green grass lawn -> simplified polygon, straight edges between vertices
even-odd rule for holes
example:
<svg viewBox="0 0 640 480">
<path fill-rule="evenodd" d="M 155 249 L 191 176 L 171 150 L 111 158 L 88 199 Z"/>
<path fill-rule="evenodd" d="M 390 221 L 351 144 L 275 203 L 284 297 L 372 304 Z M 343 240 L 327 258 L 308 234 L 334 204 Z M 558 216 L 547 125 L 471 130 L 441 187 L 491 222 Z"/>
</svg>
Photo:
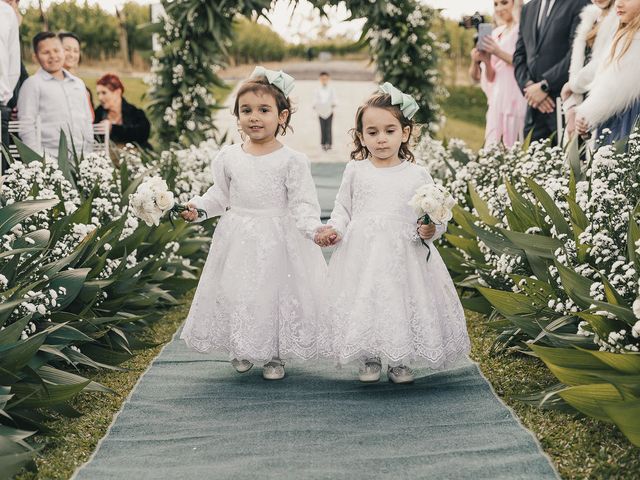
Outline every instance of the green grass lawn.
<svg viewBox="0 0 640 480">
<path fill-rule="evenodd" d="M 447 119 L 444 127 L 439 133 L 438 138 L 444 140 L 452 138 L 458 138 L 463 140 L 474 150 L 480 149 L 484 143 L 485 119 L 487 107 L 486 98 L 484 94 L 480 88 L 476 86 L 455 86 L 451 87 L 447 87 L 450 95 L 441 104 L 445 115 Z"/>
<path fill-rule="evenodd" d="M 136 77 L 127 77 L 121 76 L 120 78 L 125 87 L 124 97 L 126 98 L 129 103 L 144 109 L 146 102 L 143 98 L 148 88 L 143 79 Z M 96 92 L 96 83 L 99 78 L 93 77 L 81 77 L 87 86 L 93 93 L 94 106 L 98 106 L 98 102 Z"/>
</svg>

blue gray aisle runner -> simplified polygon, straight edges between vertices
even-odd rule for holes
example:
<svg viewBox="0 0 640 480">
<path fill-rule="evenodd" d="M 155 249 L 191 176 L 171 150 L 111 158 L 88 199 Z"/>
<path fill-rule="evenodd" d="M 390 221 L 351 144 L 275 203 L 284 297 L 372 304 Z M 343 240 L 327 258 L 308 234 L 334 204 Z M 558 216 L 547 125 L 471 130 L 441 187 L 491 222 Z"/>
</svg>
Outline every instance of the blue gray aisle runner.
<svg viewBox="0 0 640 480">
<path fill-rule="evenodd" d="M 384 381 L 377 384 L 360 384 L 355 378 L 357 373 L 347 368 L 339 370 L 328 364 L 292 362 L 287 365 L 287 377 L 278 383 L 262 380 L 259 366 L 244 375 L 237 374 L 228 362 L 211 355 L 203 355 L 190 351 L 176 335 L 160 354 L 135 388 L 92 458 L 74 477 L 81 480 L 120 479 L 258 479 L 262 480 L 345 479 L 351 480 L 392 479 L 554 479 L 558 476 L 530 432 L 523 428 L 508 409 L 499 401 L 475 364 L 463 360 L 455 369 L 440 373 L 419 372 L 415 385 L 396 386 Z M 337 184 L 333 175 L 334 192 L 330 194 L 329 166 L 314 166 L 324 211 L 330 208 Z"/>
</svg>

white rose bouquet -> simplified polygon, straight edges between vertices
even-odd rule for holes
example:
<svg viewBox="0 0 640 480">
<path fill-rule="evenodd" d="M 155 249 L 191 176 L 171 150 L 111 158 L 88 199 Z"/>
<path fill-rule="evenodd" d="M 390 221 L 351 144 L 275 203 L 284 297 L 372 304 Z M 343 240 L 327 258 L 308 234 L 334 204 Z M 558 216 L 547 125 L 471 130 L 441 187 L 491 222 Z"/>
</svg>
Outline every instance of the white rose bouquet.
<svg viewBox="0 0 640 480">
<path fill-rule="evenodd" d="M 419 216 L 418 220 L 426 225 L 430 223 L 443 224 L 452 219 L 452 209 L 457 203 L 450 193 L 443 186 L 433 183 L 428 183 L 420 186 L 408 204 Z M 431 252 L 429 246 L 425 240 L 421 239 L 422 244 L 428 248 L 427 261 L 429 260 Z"/>
<path fill-rule="evenodd" d="M 188 208 L 186 206 L 176 203 L 174 198 L 174 194 L 169 190 L 165 180 L 158 176 L 154 176 L 146 179 L 139 186 L 135 193 L 129 196 L 129 204 L 134 214 L 149 226 L 153 225 L 158 226 L 162 217 L 168 212 L 170 215 L 170 221 L 173 222 L 172 216 L 177 216 Z M 197 209 L 199 215 L 207 215 L 203 209 Z"/>
</svg>

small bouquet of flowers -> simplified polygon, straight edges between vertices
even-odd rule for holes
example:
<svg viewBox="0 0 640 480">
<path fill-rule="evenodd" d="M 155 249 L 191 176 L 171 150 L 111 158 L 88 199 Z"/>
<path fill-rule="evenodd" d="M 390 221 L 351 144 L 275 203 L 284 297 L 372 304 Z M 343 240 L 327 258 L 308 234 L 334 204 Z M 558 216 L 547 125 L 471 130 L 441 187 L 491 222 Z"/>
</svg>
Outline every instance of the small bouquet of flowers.
<svg viewBox="0 0 640 480">
<path fill-rule="evenodd" d="M 154 176 L 146 179 L 140 184 L 135 193 L 129 196 L 129 204 L 134 214 L 149 226 L 153 225 L 158 226 L 162 217 L 168 212 L 170 215 L 170 220 L 173 224 L 173 217 L 176 217 L 188 209 L 186 206 L 175 202 L 174 195 L 168 188 L 165 180 L 158 176 Z M 205 211 L 201 209 L 197 209 L 198 215 L 206 215 Z"/>
<path fill-rule="evenodd" d="M 429 183 L 420 186 L 408 204 L 419 216 L 418 221 L 426 225 L 430 223 L 443 224 L 452 219 L 452 208 L 455 206 L 456 202 L 449 192 L 442 186 L 434 183 Z M 431 254 L 430 247 L 424 239 L 421 239 L 422 244 L 428 248 L 427 261 L 429 260 Z"/>
</svg>

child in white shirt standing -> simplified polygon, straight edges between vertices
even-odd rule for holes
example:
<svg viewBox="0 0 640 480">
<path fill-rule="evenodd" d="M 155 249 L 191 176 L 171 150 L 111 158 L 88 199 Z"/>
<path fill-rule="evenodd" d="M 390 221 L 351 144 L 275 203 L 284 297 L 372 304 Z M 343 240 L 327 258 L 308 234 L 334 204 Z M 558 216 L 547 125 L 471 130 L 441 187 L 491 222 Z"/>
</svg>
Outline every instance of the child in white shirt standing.
<svg viewBox="0 0 640 480">
<path fill-rule="evenodd" d="M 332 149 L 332 130 L 333 110 L 336 105 L 336 97 L 334 89 L 329 85 L 330 79 L 329 73 L 322 71 L 319 77 L 320 85 L 315 92 L 314 108 L 318 114 L 320 122 L 321 134 L 321 146 L 324 151 Z"/>
</svg>

